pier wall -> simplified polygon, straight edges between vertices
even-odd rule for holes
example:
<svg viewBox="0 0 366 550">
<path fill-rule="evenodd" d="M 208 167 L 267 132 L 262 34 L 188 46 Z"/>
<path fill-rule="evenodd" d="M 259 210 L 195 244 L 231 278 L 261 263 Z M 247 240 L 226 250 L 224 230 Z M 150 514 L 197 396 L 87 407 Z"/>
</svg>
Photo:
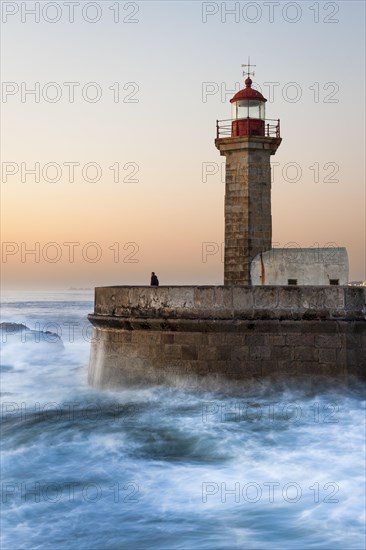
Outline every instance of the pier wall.
<svg viewBox="0 0 366 550">
<path fill-rule="evenodd" d="M 125 287 L 101 287 L 95 289 L 95 310 L 88 318 L 94 327 L 89 369 L 89 383 L 95 387 L 108 388 L 130 385 L 172 383 L 189 378 L 212 384 L 224 379 L 233 381 L 268 376 L 324 376 L 345 379 L 351 375 L 366 378 L 366 323 L 365 290 L 361 287 L 298 287 L 286 286 L 248 287 L 244 286 L 232 287 L 214 286 Z"/>
</svg>

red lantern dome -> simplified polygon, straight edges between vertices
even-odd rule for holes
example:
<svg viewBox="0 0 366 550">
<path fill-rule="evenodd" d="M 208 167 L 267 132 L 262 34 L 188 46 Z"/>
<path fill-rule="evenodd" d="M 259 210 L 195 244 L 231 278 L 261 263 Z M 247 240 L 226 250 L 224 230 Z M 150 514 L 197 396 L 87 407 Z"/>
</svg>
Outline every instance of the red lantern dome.
<svg viewBox="0 0 366 550">
<path fill-rule="evenodd" d="M 245 81 L 246 87 L 235 94 L 233 98 L 230 101 L 232 105 L 232 137 L 241 136 L 265 136 L 265 103 L 267 100 L 260 92 L 252 88 L 252 81 L 249 76 Z"/>
</svg>

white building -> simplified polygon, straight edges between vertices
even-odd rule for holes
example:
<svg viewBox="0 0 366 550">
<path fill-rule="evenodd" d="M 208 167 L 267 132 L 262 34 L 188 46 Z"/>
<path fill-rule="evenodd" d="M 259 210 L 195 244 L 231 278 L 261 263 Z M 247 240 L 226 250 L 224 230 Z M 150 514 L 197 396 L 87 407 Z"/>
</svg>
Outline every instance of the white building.
<svg viewBox="0 0 366 550">
<path fill-rule="evenodd" d="M 348 285 L 349 269 L 348 256 L 346 248 L 283 248 L 273 249 L 257 255 L 251 263 L 251 285 Z"/>
</svg>

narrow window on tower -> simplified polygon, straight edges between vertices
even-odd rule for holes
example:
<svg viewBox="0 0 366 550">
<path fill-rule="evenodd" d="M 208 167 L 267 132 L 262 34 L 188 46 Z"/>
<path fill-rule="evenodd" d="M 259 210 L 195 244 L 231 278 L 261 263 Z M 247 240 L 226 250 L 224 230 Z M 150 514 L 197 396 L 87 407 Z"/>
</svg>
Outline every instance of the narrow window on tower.
<svg viewBox="0 0 366 550">
<path fill-rule="evenodd" d="M 329 284 L 332 285 L 339 285 L 339 279 L 330 279 Z"/>
<path fill-rule="evenodd" d="M 298 284 L 297 279 L 288 279 L 288 285 L 298 286 L 296 285 Z"/>
</svg>

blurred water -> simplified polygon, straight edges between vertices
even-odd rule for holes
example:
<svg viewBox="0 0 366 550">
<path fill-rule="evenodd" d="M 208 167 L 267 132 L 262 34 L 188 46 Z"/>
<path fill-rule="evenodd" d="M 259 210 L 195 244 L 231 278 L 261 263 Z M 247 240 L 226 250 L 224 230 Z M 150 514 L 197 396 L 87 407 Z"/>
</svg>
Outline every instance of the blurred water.
<svg viewBox="0 0 366 550">
<path fill-rule="evenodd" d="M 304 384 L 283 381 L 276 386 L 265 381 L 229 392 L 207 392 L 198 388 L 180 389 L 157 387 L 99 393 L 86 385 L 91 331 L 85 315 L 93 310 L 92 292 L 73 292 L 65 293 L 14 294 L 3 297 L 2 321 L 23 323 L 33 330 L 49 330 L 63 336 L 64 352 L 49 343 L 26 340 L 23 334 L 3 335 L 2 350 L 2 550 L 35 549 L 49 550 L 194 549 L 221 550 L 246 549 L 267 550 L 320 549 L 339 550 L 364 548 L 365 398 L 360 382 L 348 387 L 315 390 Z"/>
</svg>

